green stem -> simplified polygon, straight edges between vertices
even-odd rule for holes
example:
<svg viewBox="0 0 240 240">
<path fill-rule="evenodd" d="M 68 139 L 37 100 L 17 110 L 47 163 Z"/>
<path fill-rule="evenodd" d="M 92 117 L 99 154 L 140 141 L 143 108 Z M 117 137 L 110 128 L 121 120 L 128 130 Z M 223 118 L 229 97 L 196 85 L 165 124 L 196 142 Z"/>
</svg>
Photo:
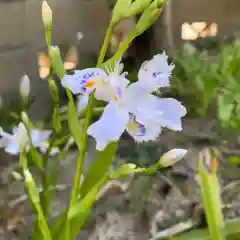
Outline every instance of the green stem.
<svg viewBox="0 0 240 240">
<path fill-rule="evenodd" d="M 110 23 L 108 29 L 107 29 L 104 41 L 102 47 L 100 51 L 100 53 L 97 63 L 97 67 L 99 67 L 104 61 L 104 59 L 106 55 L 109 43 L 111 39 L 112 34 L 114 26 L 112 23 Z"/>
<path fill-rule="evenodd" d="M 77 162 L 77 167 L 75 175 L 74 180 L 71 196 L 69 207 L 68 209 L 69 209 L 76 203 L 78 194 L 79 194 L 80 188 L 80 180 L 82 172 L 82 171 L 86 149 L 87 141 L 87 130 L 91 122 L 93 109 L 94 101 L 94 97 L 93 93 L 89 96 L 89 100 L 88 105 L 86 109 L 86 113 L 83 127 L 82 131 L 80 148 L 79 151 L 79 156 Z M 106 33 L 106 34 L 103 45 L 101 49 L 99 57 L 97 63 L 97 67 L 100 67 L 104 60 L 105 56 L 107 52 L 108 46 L 111 39 L 111 35 L 113 30 L 113 26 L 110 24 Z M 71 236 L 69 222 L 66 222 L 65 236 L 67 240 Z M 73 98 L 71 92 L 67 91 L 67 93 L 69 101 L 73 101 Z"/>
<path fill-rule="evenodd" d="M 122 57 L 129 47 L 129 46 L 135 38 L 137 36 L 135 31 L 134 31 L 131 33 L 130 34 L 126 40 L 121 43 L 117 51 L 111 59 L 107 60 L 104 64 L 105 67 L 106 65 L 106 67 L 112 63 L 113 62 L 117 61 Z"/>
<path fill-rule="evenodd" d="M 79 149 L 79 155 L 77 163 L 77 167 L 76 176 L 75 174 L 73 189 L 70 202 L 70 207 L 76 202 L 77 196 L 79 192 L 80 186 L 80 178 L 82 173 L 82 169 L 84 161 L 85 151 L 86 153 L 87 137 L 87 130 L 91 122 L 94 102 L 94 96 L 95 95 L 91 94 L 89 100 L 88 105 L 86 109 L 86 113 L 84 123 L 83 129 L 81 137 L 81 149 Z M 111 38 L 112 29 L 112 25 L 110 24 L 106 34 L 102 48 L 101 47 L 100 55 L 97 62 L 97 67 L 99 67 L 102 63 L 106 54 L 109 42 L 110 42 Z M 69 91 L 68 96 L 68 98 L 72 101 L 73 101 L 71 93 Z"/>
</svg>

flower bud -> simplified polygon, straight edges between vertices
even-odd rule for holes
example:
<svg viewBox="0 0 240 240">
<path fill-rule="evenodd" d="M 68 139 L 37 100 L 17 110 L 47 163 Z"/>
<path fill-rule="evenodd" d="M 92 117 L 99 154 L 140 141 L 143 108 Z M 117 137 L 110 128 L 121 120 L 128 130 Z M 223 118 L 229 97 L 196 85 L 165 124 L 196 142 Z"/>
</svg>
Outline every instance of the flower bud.
<svg viewBox="0 0 240 240">
<path fill-rule="evenodd" d="M 117 0 L 117 1 L 114 8 L 112 12 L 112 19 L 111 21 L 113 25 L 117 25 L 115 24 L 119 23 L 119 21 L 123 19 L 128 11 L 130 6 L 131 6 L 132 0 Z"/>
<path fill-rule="evenodd" d="M 150 27 L 159 17 L 163 7 L 163 4 L 165 1 L 162 0 L 162 4 L 161 4 L 156 0 L 152 2 L 142 14 L 136 26 L 137 35 L 139 36 L 140 35 Z"/>
<path fill-rule="evenodd" d="M 30 198 L 32 202 L 36 204 L 40 203 L 39 193 L 33 178 L 32 175 L 28 169 L 24 169 L 23 173 L 25 178 L 25 182 L 28 192 Z"/>
<path fill-rule="evenodd" d="M 157 164 L 157 166 L 162 167 L 168 167 L 174 164 L 179 161 L 183 158 L 184 158 L 187 153 L 187 150 L 185 149 L 178 149 L 176 148 L 169 151 L 162 156 Z"/>
<path fill-rule="evenodd" d="M 25 112 L 21 112 L 21 118 L 23 122 L 24 123 L 28 125 L 29 124 L 29 120 L 28 116 Z"/>
<path fill-rule="evenodd" d="M 43 1 L 42 6 L 42 20 L 44 24 L 45 28 L 46 28 L 52 25 L 52 11 L 50 7 L 46 1 Z"/>
<path fill-rule="evenodd" d="M 129 16 L 134 16 L 142 12 L 148 7 L 151 2 L 151 0 L 135 0 L 131 5 L 131 6 L 127 14 Z"/>
<path fill-rule="evenodd" d="M 29 77 L 26 74 L 21 78 L 20 83 L 20 93 L 23 98 L 27 99 L 29 95 L 30 91 L 30 81 Z"/>
<path fill-rule="evenodd" d="M 51 58 L 53 70 L 54 70 L 59 78 L 62 79 L 65 73 L 64 65 L 62 60 L 59 48 L 56 46 L 51 46 L 49 50 L 49 54 Z"/>
</svg>

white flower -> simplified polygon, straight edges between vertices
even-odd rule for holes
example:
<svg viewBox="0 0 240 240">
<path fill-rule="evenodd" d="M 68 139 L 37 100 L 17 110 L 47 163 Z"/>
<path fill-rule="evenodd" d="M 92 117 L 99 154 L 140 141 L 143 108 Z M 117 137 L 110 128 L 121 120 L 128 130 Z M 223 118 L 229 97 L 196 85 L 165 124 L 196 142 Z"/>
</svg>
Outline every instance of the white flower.
<svg viewBox="0 0 240 240">
<path fill-rule="evenodd" d="M 26 74 L 21 78 L 20 83 L 20 93 L 22 97 L 27 98 L 28 98 L 30 91 L 30 81 L 29 77 Z"/>
<path fill-rule="evenodd" d="M 83 94 L 85 95 L 78 95 L 77 98 L 77 111 L 79 112 L 83 110 L 87 107 L 89 98 L 89 95 L 87 94 Z"/>
<path fill-rule="evenodd" d="M 161 132 L 161 126 L 157 124 L 155 124 L 149 121 L 148 123 L 143 124 L 137 121 L 135 116 L 130 114 L 130 118 L 128 122 L 126 130 L 136 141 L 140 142 L 144 142 L 156 140 L 159 135 Z"/>
<path fill-rule="evenodd" d="M 88 129 L 88 134 L 95 138 L 95 139 L 97 143 L 96 148 L 97 150 L 102 151 L 110 142 L 119 140 L 120 137 L 125 130 L 127 124 L 129 120 L 129 115 L 127 111 L 118 106 L 116 102 L 112 102 L 106 106 L 102 115 L 99 120 L 91 125 Z"/>
<path fill-rule="evenodd" d="M 154 56 L 151 60 L 144 62 L 141 67 L 138 74 L 139 81 L 144 85 L 149 92 L 152 92 L 158 90 L 158 88 L 164 87 L 168 87 L 170 84 L 170 79 L 171 73 L 174 68 L 173 64 L 168 65 L 168 57 L 164 51 L 162 54 L 158 54 Z"/>
<path fill-rule="evenodd" d="M 19 153 L 20 151 L 21 145 L 24 146 L 26 145 L 27 141 L 27 132 L 22 122 L 18 125 L 18 127 L 13 128 L 12 134 L 11 134 L 4 132 L 2 128 L 0 130 L 0 134 L 2 138 L 0 140 L 0 147 L 3 148 L 4 148 L 5 152 L 15 155 Z"/>
<path fill-rule="evenodd" d="M 174 131 L 178 131 L 182 130 L 182 125 L 181 118 L 185 116 L 187 112 L 186 109 L 180 102 L 173 98 L 159 98 L 151 94 L 149 94 L 149 95 L 145 97 L 145 101 L 141 101 L 138 106 L 133 112 L 136 116 L 136 120 L 140 122 L 151 122 L 159 125 L 162 127 L 166 127 Z"/>
<path fill-rule="evenodd" d="M 20 152 L 21 148 L 21 147 L 25 147 L 25 151 L 29 151 L 30 145 L 29 139 L 26 128 L 25 127 L 23 123 L 19 123 L 18 127 L 13 128 L 12 134 L 10 134 L 0 129 L 0 137 L 1 135 L 0 144 L 0 148 L 4 148 L 5 152 L 10 153 L 8 154 L 16 155 Z M 43 143 L 48 140 L 51 134 L 51 130 L 46 130 L 44 131 L 36 129 L 30 129 L 31 140 L 33 145 L 36 147 L 42 147 Z"/>
<path fill-rule="evenodd" d="M 45 142 L 42 142 L 40 146 L 38 147 L 40 147 L 40 151 L 43 153 L 47 153 L 49 147 L 49 143 L 47 141 L 43 141 Z M 59 151 L 60 153 L 59 148 L 55 147 L 52 147 L 49 153 L 49 156 L 53 156 L 59 153 Z"/>
<path fill-rule="evenodd" d="M 139 106 L 144 105 L 144 100 L 147 95 L 141 96 L 141 91 L 135 86 L 139 86 L 134 83 L 123 89 L 118 88 L 115 95 L 114 100 L 109 103 L 106 107 L 100 119 L 96 122 L 91 125 L 88 129 L 88 134 L 92 136 L 96 140 L 97 144 L 96 148 L 101 151 L 111 142 L 119 140 L 119 139 L 125 130 L 137 141 L 145 141 L 156 140 L 161 131 L 161 127 L 160 125 L 150 121 L 140 122 L 136 120 L 136 115 L 134 115 L 138 113 Z M 139 110 L 140 114 L 143 113 Z"/>
<path fill-rule="evenodd" d="M 187 150 L 185 149 L 180 149 L 176 148 L 171 150 L 166 153 L 160 158 L 159 163 L 162 166 L 167 167 L 172 165 L 178 161 L 179 161 L 184 158 L 187 153 Z"/>
<path fill-rule="evenodd" d="M 118 61 L 112 72 L 105 73 L 105 71 L 99 68 L 89 68 L 81 70 L 76 70 L 73 75 L 65 75 L 61 81 L 62 86 L 71 90 L 73 94 L 89 95 L 92 91 L 96 90 L 94 94 L 97 100 L 107 101 L 105 102 L 111 101 L 114 97 L 117 89 L 119 88 L 121 89 L 126 87 L 130 83 L 125 77 L 125 73 L 121 73 L 122 65 Z M 86 100 L 86 96 L 85 97 Z"/>
<path fill-rule="evenodd" d="M 169 79 L 174 65 L 168 65 L 166 53 L 155 55 L 151 61 L 149 61 L 142 65 L 138 75 L 139 79 L 137 82 L 130 84 L 128 79 L 126 79 L 126 73 L 123 72 L 123 66 L 120 61 L 115 64 L 114 70 L 105 72 L 101 69 L 97 68 L 90 68 L 78 71 L 75 71 L 74 75 L 65 75 L 62 80 L 62 85 L 70 90 L 75 94 L 79 94 L 77 103 L 79 111 L 85 108 L 87 104 L 89 94 L 93 91 L 96 99 L 109 102 L 99 120 L 91 125 L 88 129 L 88 134 L 94 138 L 97 144 L 96 148 L 101 151 L 111 142 L 118 141 L 125 130 L 138 142 L 156 140 L 160 133 L 162 127 L 167 127 L 175 131 L 182 129 L 181 123 L 181 119 L 186 113 L 186 109 L 176 100 L 171 98 L 165 99 L 159 98 L 151 93 L 161 87 L 169 86 Z"/>
<path fill-rule="evenodd" d="M 127 86 L 123 86 L 116 85 L 115 90 L 115 94 L 112 101 L 107 105 L 100 119 L 89 127 L 88 134 L 95 138 L 98 150 L 103 150 L 110 142 L 118 140 L 125 130 L 138 142 L 156 140 L 160 133 L 162 127 L 167 127 L 175 131 L 182 129 L 181 123 L 181 119 L 186 113 L 185 107 L 181 105 L 181 103 L 172 98 L 162 99 L 150 93 L 158 86 L 164 86 L 160 81 L 167 80 L 159 77 L 157 78 L 150 76 L 149 73 L 145 76 L 149 76 L 148 81 L 141 79 L 138 81 Z M 157 71 L 157 69 L 154 65 L 154 68 L 148 68 L 152 71 Z"/>
<path fill-rule="evenodd" d="M 49 139 L 52 132 L 51 130 L 45 130 L 31 129 L 30 131 L 32 144 L 36 147 L 41 147 L 44 143 L 46 141 Z"/>
</svg>

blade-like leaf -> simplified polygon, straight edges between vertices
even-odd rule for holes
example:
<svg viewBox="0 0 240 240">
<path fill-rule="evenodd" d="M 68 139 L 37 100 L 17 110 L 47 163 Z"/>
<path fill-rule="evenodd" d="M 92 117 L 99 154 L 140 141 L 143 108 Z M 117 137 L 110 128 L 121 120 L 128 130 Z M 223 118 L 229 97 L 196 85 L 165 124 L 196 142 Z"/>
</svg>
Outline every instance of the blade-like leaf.
<svg viewBox="0 0 240 240">
<path fill-rule="evenodd" d="M 106 173 L 108 171 L 113 159 L 113 157 L 116 151 L 117 147 L 117 143 L 115 142 L 114 142 L 108 145 L 104 151 L 100 152 L 99 151 L 98 157 L 95 162 L 91 165 L 89 169 L 86 177 L 81 187 L 80 194 L 84 197 L 89 191 Z"/>
</svg>

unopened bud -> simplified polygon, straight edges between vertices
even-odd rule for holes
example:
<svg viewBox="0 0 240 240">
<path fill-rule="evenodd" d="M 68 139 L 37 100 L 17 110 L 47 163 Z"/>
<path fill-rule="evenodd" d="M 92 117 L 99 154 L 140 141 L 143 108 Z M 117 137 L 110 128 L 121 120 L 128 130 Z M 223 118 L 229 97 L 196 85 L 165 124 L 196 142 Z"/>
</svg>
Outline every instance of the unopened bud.
<svg viewBox="0 0 240 240">
<path fill-rule="evenodd" d="M 180 149 L 174 148 L 176 149 L 173 149 L 169 151 L 162 156 L 157 164 L 159 166 L 164 167 L 168 167 L 174 164 L 184 158 L 187 153 L 187 150 L 185 149 Z"/>
<path fill-rule="evenodd" d="M 21 112 L 21 118 L 23 122 L 23 123 L 28 124 L 29 123 L 29 119 L 27 114 L 25 112 Z"/>
<path fill-rule="evenodd" d="M 23 173 L 25 178 L 26 182 L 33 182 L 33 178 L 32 175 L 28 169 L 24 169 Z"/>
<path fill-rule="evenodd" d="M 127 15 L 130 16 L 134 16 L 141 13 L 142 12 L 148 7 L 151 2 L 151 0 L 135 0 L 131 5 L 130 9 L 129 7 L 129 12 L 127 12 Z"/>
<path fill-rule="evenodd" d="M 53 70 L 54 70 L 59 78 L 62 79 L 65 73 L 64 65 L 62 60 L 59 48 L 56 46 L 51 46 L 49 50 L 49 53 L 51 58 Z"/>
<path fill-rule="evenodd" d="M 30 80 L 28 76 L 28 75 L 25 74 L 21 79 L 20 82 L 20 93 L 23 98 L 27 99 L 29 95 L 30 91 Z"/>
<path fill-rule="evenodd" d="M 160 5 L 158 1 L 156 0 L 150 4 L 142 14 L 136 26 L 137 35 L 139 36 L 140 35 L 150 27 L 159 17 L 163 7 L 163 5 Z"/>
<path fill-rule="evenodd" d="M 38 204 L 40 202 L 39 193 L 33 178 L 32 175 L 28 169 L 24 169 L 23 173 L 25 178 L 25 183 L 28 190 L 28 193 L 31 200 L 34 204 Z"/>
<path fill-rule="evenodd" d="M 45 28 L 46 28 L 52 25 L 52 11 L 50 7 L 46 1 L 43 1 L 42 6 L 42 18 Z"/>
</svg>

